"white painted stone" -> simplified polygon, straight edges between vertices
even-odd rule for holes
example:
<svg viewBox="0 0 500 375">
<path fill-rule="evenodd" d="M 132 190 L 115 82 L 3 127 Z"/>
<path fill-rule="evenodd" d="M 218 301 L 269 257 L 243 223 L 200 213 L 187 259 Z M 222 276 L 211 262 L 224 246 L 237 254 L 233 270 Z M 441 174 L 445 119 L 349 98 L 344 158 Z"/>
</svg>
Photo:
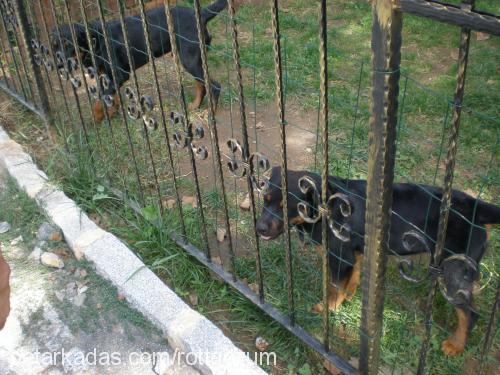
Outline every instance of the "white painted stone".
<svg viewBox="0 0 500 375">
<path fill-rule="evenodd" d="M 85 255 L 85 250 L 95 242 L 105 236 L 107 232 L 96 226 L 96 229 L 92 229 L 87 231 L 83 233 L 75 240 L 73 249 L 72 249 L 75 256 L 78 260 L 82 259 Z"/>
</svg>

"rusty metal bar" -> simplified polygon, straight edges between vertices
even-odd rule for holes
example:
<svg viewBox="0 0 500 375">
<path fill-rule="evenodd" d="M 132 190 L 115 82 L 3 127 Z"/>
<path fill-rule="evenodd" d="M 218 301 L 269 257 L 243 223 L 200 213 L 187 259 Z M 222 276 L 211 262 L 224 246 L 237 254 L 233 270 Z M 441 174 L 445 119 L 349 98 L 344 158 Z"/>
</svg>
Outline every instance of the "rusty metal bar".
<svg viewBox="0 0 500 375">
<path fill-rule="evenodd" d="M 182 80 L 182 76 L 179 57 L 178 46 L 177 47 L 178 40 L 175 29 L 173 16 L 169 4 L 171 0 L 164 0 L 164 4 L 170 41 L 172 52 L 180 94 L 180 102 L 183 115 L 187 126 L 189 120 L 184 88 Z M 211 261 L 211 255 L 205 218 L 203 210 L 202 198 L 199 183 L 197 168 L 194 153 L 191 147 L 188 147 L 191 165 L 196 188 L 196 194 L 198 206 L 198 212 L 200 216 L 200 220 L 202 225 L 202 233 L 206 256 L 209 261 Z M 189 142 L 193 139 L 192 129 L 188 126 L 188 132 L 187 137 Z"/>
<path fill-rule="evenodd" d="M 280 37 L 281 38 L 279 23 L 279 9 L 278 0 L 273 0 L 272 5 L 272 25 L 274 41 L 274 55 L 276 86 L 276 101 L 278 112 L 278 118 L 280 127 L 281 149 L 281 186 L 283 198 L 283 216 L 285 239 L 285 251 L 286 261 L 287 281 L 288 299 L 289 315 L 291 326 L 295 325 L 295 312 L 293 286 L 292 259 L 292 254 L 290 236 L 290 229 L 288 219 L 288 192 L 287 169 L 286 134 L 286 127 L 287 123 L 285 119 L 285 110 L 283 88 L 281 45 Z"/>
<path fill-rule="evenodd" d="M 373 2 L 372 47 L 372 111 L 370 119 L 369 149 L 366 212 L 364 257 L 363 262 L 361 339 L 359 372 L 366 374 L 377 374 L 378 370 L 385 290 L 385 275 L 387 260 L 392 200 L 392 188 L 394 172 L 397 119 L 401 50 L 402 13 L 393 7 L 391 0 L 378 0 Z"/>
<path fill-rule="evenodd" d="M 170 143 L 170 138 L 167 126 L 167 120 L 165 116 L 164 106 L 159 83 L 158 78 L 155 59 L 152 51 L 149 25 L 146 20 L 144 1 L 140 0 L 139 3 L 142 21 L 145 33 L 147 50 L 152 68 L 152 77 L 155 84 L 155 90 L 159 103 L 162 120 L 162 124 L 169 162 L 172 173 L 174 192 L 181 225 L 181 231 L 184 237 L 186 235 L 186 231 L 183 213 L 182 203 L 180 197 L 177 179 L 172 151 Z M 122 25 L 127 53 L 137 94 L 139 97 L 139 88 L 133 62 L 131 56 L 130 51 L 128 31 L 124 19 L 124 11 L 123 2 L 118 0 L 120 12 L 120 18 Z"/>
<path fill-rule="evenodd" d="M 328 208 L 327 204 L 328 198 L 329 145 L 328 138 L 328 71 L 327 38 L 327 7 L 326 0 L 321 0 L 319 8 L 320 18 L 319 16 L 320 30 L 319 34 L 320 48 L 320 110 L 319 123 L 322 134 L 321 138 L 322 142 L 323 160 L 321 179 L 322 244 L 322 282 L 323 304 L 323 326 L 324 334 L 323 343 L 325 350 L 329 350 L 329 306 L 328 302 L 329 296 L 329 277 L 330 273 L 329 266 L 329 245 Z"/>
<path fill-rule="evenodd" d="M 455 164 L 458 145 L 461 112 L 463 99 L 470 42 L 471 30 L 464 27 L 461 30 L 461 35 L 459 49 L 457 79 L 456 83 L 452 115 L 452 123 L 450 131 L 445 166 L 444 184 L 440 209 L 440 215 L 435 248 L 431 261 L 432 266 L 438 268 L 441 264 L 443 258 L 449 214 L 451 206 L 452 190 Z M 423 374 L 425 371 L 426 360 L 431 335 L 433 306 L 438 287 L 438 280 L 437 275 L 433 272 L 431 290 L 428 296 L 425 309 L 426 313 L 425 319 L 426 329 L 420 352 L 417 374 Z M 467 0 L 462 2 L 462 9 L 469 11 L 473 10 L 475 0 Z"/>
<path fill-rule="evenodd" d="M 488 33 L 493 35 L 500 36 L 500 17 L 495 15 L 484 12 L 477 12 L 473 10 L 463 9 L 459 6 L 436 1 L 420 0 L 399 0 L 400 5 L 403 12 L 416 15 L 446 23 L 474 30 Z"/>
<path fill-rule="evenodd" d="M 490 317 L 487 328 L 486 334 L 485 334 L 483 346 L 481 351 L 480 362 L 480 368 L 479 373 L 484 373 L 485 359 L 491 348 L 493 339 L 494 337 L 497 324 L 496 320 L 497 320 L 496 316 L 498 311 L 500 307 L 500 280 L 497 283 L 497 289 L 496 293 L 495 300 L 492 307 Z"/>
<path fill-rule="evenodd" d="M 238 88 L 238 98 L 240 106 L 240 120 L 242 129 L 244 160 L 248 160 L 250 153 L 250 149 L 248 137 L 248 133 L 245 102 L 243 86 L 243 79 L 242 75 L 240 57 L 237 26 L 235 10 L 234 0 L 228 0 L 228 9 L 230 17 L 230 24 L 232 36 L 233 59 L 236 71 L 237 84 Z M 262 304 L 264 301 L 264 290 L 261 259 L 259 236 L 256 229 L 256 208 L 254 192 L 251 176 L 254 171 L 250 170 L 247 176 L 247 186 L 249 194 L 252 219 L 252 226 L 255 240 L 256 260 L 256 268 L 257 282 L 259 294 L 259 300 Z"/>
<path fill-rule="evenodd" d="M 207 52 L 205 40 L 205 25 L 202 24 L 201 13 L 200 0 L 194 0 L 194 8 L 196 21 L 198 32 L 199 45 L 200 51 L 206 91 L 206 95 L 208 104 L 208 120 L 211 136 L 212 139 L 215 145 L 215 155 L 217 170 L 221 187 L 223 205 L 224 209 L 225 224 L 228 241 L 231 265 L 232 269 L 233 277 L 236 278 L 235 256 L 234 251 L 230 224 L 229 221 L 229 213 L 227 201 L 226 191 L 219 144 L 219 140 L 215 115 L 215 104 L 212 89 L 212 82 L 209 75 Z"/>
</svg>

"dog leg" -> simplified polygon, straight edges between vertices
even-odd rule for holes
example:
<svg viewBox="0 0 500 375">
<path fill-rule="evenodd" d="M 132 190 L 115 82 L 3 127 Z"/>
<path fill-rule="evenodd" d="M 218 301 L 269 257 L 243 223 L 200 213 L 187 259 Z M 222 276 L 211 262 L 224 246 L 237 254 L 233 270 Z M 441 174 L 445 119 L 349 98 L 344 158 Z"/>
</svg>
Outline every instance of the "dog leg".
<svg viewBox="0 0 500 375">
<path fill-rule="evenodd" d="M 93 113 L 95 121 L 98 123 L 102 122 L 105 116 L 104 104 L 103 103 L 101 100 L 96 100 L 94 103 L 93 109 Z"/>
<path fill-rule="evenodd" d="M 201 82 L 197 80 L 195 80 L 195 98 L 192 103 L 189 104 L 188 109 L 191 110 L 198 109 L 201 105 L 206 93 L 205 85 Z"/>
<path fill-rule="evenodd" d="M 346 298 L 349 302 L 355 294 L 360 281 L 362 255 L 363 253 L 357 252 L 355 254 L 355 262 L 349 279 L 345 286 L 346 292 Z"/>
<path fill-rule="evenodd" d="M 119 96 L 116 92 L 113 96 L 113 107 L 112 105 L 109 109 L 108 107 L 108 112 L 109 118 L 111 118 L 116 115 L 120 106 Z"/>
<path fill-rule="evenodd" d="M 347 296 L 345 287 L 350 278 L 345 278 L 347 279 L 342 280 L 338 286 L 331 283 L 329 286 L 328 306 L 330 311 L 336 311 L 341 305 Z M 322 301 L 313 306 L 313 310 L 317 312 L 322 312 L 324 309 L 324 305 Z"/>
<path fill-rule="evenodd" d="M 454 356 L 458 355 L 464 351 L 465 345 L 470 325 L 471 313 L 460 308 L 456 308 L 456 311 L 458 319 L 458 325 L 453 335 L 446 340 L 442 342 L 442 350 L 445 356 Z"/>
</svg>

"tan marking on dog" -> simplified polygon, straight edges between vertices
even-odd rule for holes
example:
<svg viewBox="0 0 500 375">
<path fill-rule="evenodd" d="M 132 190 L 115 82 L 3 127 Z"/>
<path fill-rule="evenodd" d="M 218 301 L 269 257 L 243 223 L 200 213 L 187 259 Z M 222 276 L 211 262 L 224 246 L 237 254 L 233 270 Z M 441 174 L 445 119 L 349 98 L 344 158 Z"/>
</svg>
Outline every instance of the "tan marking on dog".
<svg viewBox="0 0 500 375">
<path fill-rule="evenodd" d="M 463 352 L 467 338 L 470 316 L 470 315 L 460 309 L 456 308 L 456 311 L 458 319 L 458 325 L 453 335 L 446 340 L 442 342 L 442 350 L 445 356 L 454 356 L 458 355 Z"/>
<path fill-rule="evenodd" d="M 486 224 L 484 225 L 485 229 L 487 238 L 488 241 L 490 238 L 490 233 L 492 226 L 491 224 Z"/>
<path fill-rule="evenodd" d="M 294 225 L 299 225 L 304 223 L 305 222 L 303 218 L 299 215 L 299 216 L 294 217 L 290 219 L 290 223 Z"/>
<path fill-rule="evenodd" d="M 96 100 L 93 107 L 93 113 L 95 121 L 98 123 L 102 122 L 105 116 L 104 109 L 104 105 L 102 101 L 100 100 Z"/>
<path fill-rule="evenodd" d="M 192 103 L 189 104 L 189 110 L 191 110 L 198 109 L 201 105 L 206 93 L 205 85 L 201 82 L 197 80 L 195 80 L 195 97 Z"/>
<path fill-rule="evenodd" d="M 362 253 L 356 251 L 355 256 L 355 262 L 351 271 L 350 277 L 346 283 L 346 292 L 347 296 L 346 299 L 350 301 L 355 294 L 360 281 L 361 268 L 362 258 Z"/>
</svg>

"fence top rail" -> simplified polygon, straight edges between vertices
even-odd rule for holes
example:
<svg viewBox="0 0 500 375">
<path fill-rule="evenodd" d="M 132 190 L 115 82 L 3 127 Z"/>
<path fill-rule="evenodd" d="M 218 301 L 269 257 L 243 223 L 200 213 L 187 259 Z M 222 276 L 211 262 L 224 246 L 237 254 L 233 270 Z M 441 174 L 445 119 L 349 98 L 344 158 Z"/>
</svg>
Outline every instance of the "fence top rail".
<svg viewBox="0 0 500 375">
<path fill-rule="evenodd" d="M 486 12 L 472 9 L 463 8 L 459 5 L 451 4 L 433 0 L 399 0 L 399 6 L 403 12 L 416 15 L 461 27 L 465 27 L 472 30 L 488 33 L 493 35 L 500 36 L 500 16 Z"/>
</svg>

